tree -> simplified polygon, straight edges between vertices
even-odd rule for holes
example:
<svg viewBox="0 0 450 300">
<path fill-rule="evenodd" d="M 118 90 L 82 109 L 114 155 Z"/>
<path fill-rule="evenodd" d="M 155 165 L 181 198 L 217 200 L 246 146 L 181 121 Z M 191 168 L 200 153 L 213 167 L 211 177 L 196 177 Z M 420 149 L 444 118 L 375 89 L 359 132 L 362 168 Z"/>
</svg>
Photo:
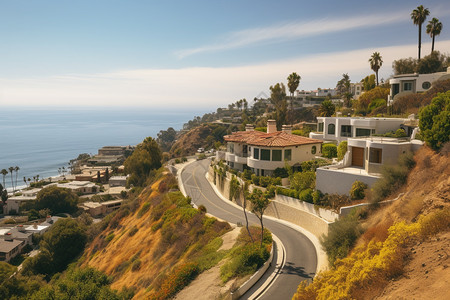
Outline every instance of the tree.
<svg viewBox="0 0 450 300">
<path fill-rule="evenodd" d="M 422 135 L 427 144 L 434 150 L 436 151 L 440 150 L 445 143 L 449 142 L 450 138 L 450 91 L 438 94 L 429 105 L 422 109 L 419 114 L 419 127 Z"/>
<path fill-rule="evenodd" d="M 363 88 L 365 92 L 372 90 L 376 85 L 375 80 L 375 76 L 376 75 L 372 74 L 368 76 L 367 76 L 362 80 L 363 84 Z"/>
<path fill-rule="evenodd" d="M 448 57 L 448 56 L 442 54 L 441 55 L 439 51 L 434 51 L 429 55 L 425 56 L 422 60 L 419 61 L 417 67 L 417 72 L 420 74 L 429 74 L 437 72 L 445 71 L 445 67 L 449 58 Z"/>
<path fill-rule="evenodd" d="M 249 225 L 248 218 L 246 210 L 247 203 L 249 196 L 249 190 L 248 192 L 249 182 L 247 181 L 245 181 L 243 186 L 242 187 L 241 192 L 243 197 L 242 206 L 244 215 L 246 222 L 246 228 L 252 242 L 254 241 L 253 237 L 249 229 Z"/>
<path fill-rule="evenodd" d="M 379 52 L 374 52 L 369 60 L 370 66 L 372 70 L 376 73 L 376 84 L 378 87 L 379 83 L 378 72 L 381 67 L 383 62 L 382 59 L 382 58 Z"/>
<path fill-rule="evenodd" d="M 0 172 L 3 176 L 3 187 L 6 188 L 5 180 L 6 176 L 8 173 L 9 172 L 5 169 L 2 169 Z"/>
<path fill-rule="evenodd" d="M 8 198 L 8 194 L 6 188 L 4 188 L 0 183 L 0 199 L 2 202 L 2 208 L 4 204 L 5 205 L 6 202 Z"/>
<path fill-rule="evenodd" d="M 18 171 L 21 169 L 17 166 L 15 166 L 14 170 L 16 173 L 15 178 L 16 176 L 15 181 L 15 187 L 17 187 L 18 181 Z"/>
<path fill-rule="evenodd" d="M 425 22 L 426 18 L 429 14 L 430 13 L 428 9 L 423 7 L 423 5 L 421 5 L 417 7 L 417 8 L 413 10 L 411 14 L 411 18 L 413 21 L 413 23 L 419 27 L 418 36 L 418 61 L 420 61 L 421 57 L 421 38 L 422 24 Z"/>
<path fill-rule="evenodd" d="M 144 141 L 137 146 L 132 155 L 127 158 L 124 163 L 125 168 L 125 172 L 130 175 L 128 183 L 138 186 L 142 186 L 144 185 L 152 170 L 158 169 L 161 167 L 162 153 L 158 145 L 154 139 L 148 136 Z"/>
<path fill-rule="evenodd" d="M 426 29 L 426 33 L 429 34 L 432 39 L 432 47 L 431 52 L 435 51 L 434 50 L 435 38 L 435 36 L 440 34 L 442 29 L 442 23 L 436 18 L 434 18 L 427 24 Z"/>
<path fill-rule="evenodd" d="M 322 117 L 331 117 L 335 112 L 335 106 L 330 100 L 326 100 L 322 102 L 320 107 L 319 108 L 319 116 Z"/>
<path fill-rule="evenodd" d="M 345 106 L 346 105 L 348 108 L 350 105 L 350 100 L 352 95 L 350 90 L 351 86 L 349 75 L 346 73 L 342 75 L 342 79 L 337 82 L 336 88 L 338 93 L 342 98 L 346 100 Z"/>
<path fill-rule="evenodd" d="M 393 61 L 392 66 L 395 75 L 406 74 L 411 74 L 415 72 L 416 72 L 417 66 L 417 59 L 415 59 L 411 57 L 408 58 L 396 60 Z"/>
<path fill-rule="evenodd" d="M 54 186 L 50 186 L 52 187 L 47 187 L 38 192 L 36 199 L 36 207 L 38 210 L 48 208 L 52 214 L 63 213 L 71 213 L 77 210 L 78 196 L 73 192 L 69 189 L 61 188 Z"/>
<path fill-rule="evenodd" d="M 74 219 L 69 218 L 65 218 L 57 221 L 48 232 L 44 234 L 42 241 L 40 243 L 41 252 L 37 256 L 30 258 L 25 261 L 23 269 L 25 274 L 42 274 L 49 278 L 52 274 L 63 271 L 70 262 L 83 251 L 87 240 L 87 236 L 84 228 Z"/>
<path fill-rule="evenodd" d="M 273 86 L 270 86 L 271 93 L 271 97 L 270 98 L 271 102 L 274 106 L 276 111 L 276 118 L 277 128 L 280 129 L 282 125 L 286 123 L 287 104 L 286 99 L 286 92 L 285 87 L 283 83 L 278 83 Z"/>
<path fill-rule="evenodd" d="M 288 83 L 288 88 L 290 92 L 291 96 L 290 107 L 290 123 L 293 124 L 293 108 L 294 96 L 293 98 L 294 93 L 298 87 L 301 79 L 301 76 L 294 72 L 287 77 Z"/>
<path fill-rule="evenodd" d="M 11 178 L 11 185 L 13 193 L 14 193 L 15 190 L 14 185 L 13 173 L 15 169 L 13 168 L 15 167 L 10 167 L 8 168 Z"/>
<path fill-rule="evenodd" d="M 263 216 L 265 211 L 270 203 L 269 196 L 267 192 L 263 192 L 259 189 L 254 189 L 252 193 L 250 194 L 249 195 L 249 199 L 252 205 L 251 211 L 254 213 L 259 220 L 261 225 L 261 248 L 263 244 L 264 232 Z"/>
</svg>

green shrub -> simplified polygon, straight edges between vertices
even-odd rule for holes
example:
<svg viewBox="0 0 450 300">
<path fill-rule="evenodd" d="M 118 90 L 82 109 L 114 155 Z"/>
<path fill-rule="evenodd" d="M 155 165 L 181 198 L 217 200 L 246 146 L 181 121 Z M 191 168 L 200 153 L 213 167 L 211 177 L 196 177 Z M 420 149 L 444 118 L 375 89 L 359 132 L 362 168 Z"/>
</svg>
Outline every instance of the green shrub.
<svg viewBox="0 0 450 300">
<path fill-rule="evenodd" d="M 329 232 L 327 236 L 322 236 L 320 240 L 323 247 L 328 256 L 329 261 L 332 266 L 336 259 L 345 258 L 354 245 L 357 239 L 362 233 L 362 229 L 357 220 L 356 216 L 351 215 L 341 218 L 337 221 L 331 224 L 330 223 Z"/>
<path fill-rule="evenodd" d="M 287 170 L 285 169 L 287 168 L 276 168 L 274 171 L 272 176 L 274 177 L 287 178 L 289 175 Z"/>
<path fill-rule="evenodd" d="M 330 158 L 330 159 L 336 157 L 337 157 L 337 149 L 336 145 L 332 144 L 323 144 L 322 149 L 322 153 L 323 157 Z"/>
<path fill-rule="evenodd" d="M 141 209 L 139 211 L 137 215 L 137 218 L 139 218 L 143 216 L 150 208 L 151 204 L 148 202 L 147 202 L 143 204 Z"/>
<path fill-rule="evenodd" d="M 300 191 L 300 192 L 298 196 L 299 200 L 310 203 L 313 203 L 313 198 L 312 193 L 313 193 L 312 189 L 307 189 Z"/>
<path fill-rule="evenodd" d="M 314 205 L 322 205 L 322 201 L 323 197 L 324 196 L 320 190 L 315 190 L 312 194 L 313 201 Z"/>
<path fill-rule="evenodd" d="M 109 234 L 105 237 L 105 241 L 107 242 L 110 242 L 115 236 L 115 235 L 113 232 Z"/>
<path fill-rule="evenodd" d="M 352 200 L 357 200 L 364 199 L 365 195 L 364 191 L 367 189 L 367 184 L 364 183 L 360 181 L 355 181 L 352 185 L 350 192 L 350 196 Z"/>
<path fill-rule="evenodd" d="M 268 187 L 271 182 L 271 177 L 265 176 L 260 176 L 259 181 L 259 185 L 263 187 Z"/>
<path fill-rule="evenodd" d="M 291 188 L 292 188 L 298 191 L 311 188 L 311 189 L 315 187 L 315 172 L 309 171 L 307 172 L 297 172 L 292 175 L 290 179 Z"/>
<path fill-rule="evenodd" d="M 346 141 L 342 141 L 339 145 L 337 149 L 337 158 L 339 161 L 343 160 L 344 156 L 347 151 L 348 142 Z"/>
<path fill-rule="evenodd" d="M 302 172 L 311 171 L 315 172 L 318 167 L 325 166 L 330 164 L 330 162 L 324 159 L 312 159 L 314 160 L 305 161 L 301 163 L 301 168 Z"/>
</svg>

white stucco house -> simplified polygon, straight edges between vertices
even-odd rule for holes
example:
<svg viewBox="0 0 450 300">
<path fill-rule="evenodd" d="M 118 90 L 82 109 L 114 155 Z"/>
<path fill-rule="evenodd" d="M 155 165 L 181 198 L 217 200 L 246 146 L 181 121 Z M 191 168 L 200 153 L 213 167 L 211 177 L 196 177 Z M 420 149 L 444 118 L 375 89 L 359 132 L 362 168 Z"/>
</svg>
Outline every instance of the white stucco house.
<svg viewBox="0 0 450 300">
<path fill-rule="evenodd" d="M 392 104 L 396 100 L 401 97 L 408 94 L 415 93 L 419 93 L 424 92 L 430 89 L 435 81 L 441 80 L 445 80 L 450 79 L 450 67 L 448 67 L 446 72 L 439 72 L 428 74 L 407 74 L 395 75 L 389 82 L 391 86 L 390 90 L 390 94 L 388 97 L 388 104 Z"/>
<path fill-rule="evenodd" d="M 384 134 L 391 131 L 395 131 L 401 128 L 405 129 L 406 134 L 411 135 L 414 121 L 414 116 L 409 117 L 408 119 L 398 118 L 382 118 L 374 117 L 370 118 L 360 117 L 317 117 L 318 125 L 317 132 L 311 132 L 309 136 L 311 138 L 340 143 L 342 141 L 348 140 L 349 138 L 368 137 L 377 134 Z"/>
<path fill-rule="evenodd" d="M 415 152 L 423 145 L 422 141 L 406 138 L 365 137 L 367 138 L 352 138 L 348 139 L 348 150 L 343 160 L 338 164 L 329 166 L 321 167 L 316 170 L 316 189 L 324 193 L 349 194 L 352 185 L 356 180 L 366 183 L 370 188 L 380 177 L 381 169 L 383 165 L 393 165 L 397 164 L 399 156 L 407 152 Z"/>
<path fill-rule="evenodd" d="M 238 131 L 224 137 L 227 144 L 227 152 L 219 151 L 216 153 L 218 159 L 222 159 L 226 161 L 227 165 L 239 171 L 249 168 L 258 176 L 264 176 L 271 175 L 276 168 L 284 168 L 285 162 L 294 167 L 304 161 L 310 160 L 321 153 L 321 149 L 322 141 L 291 134 L 291 126 L 287 125 L 283 125 L 283 131 L 277 131 L 275 120 L 268 120 L 267 127 L 267 132 L 255 131 L 253 125 L 247 125 L 246 131 Z"/>
</svg>

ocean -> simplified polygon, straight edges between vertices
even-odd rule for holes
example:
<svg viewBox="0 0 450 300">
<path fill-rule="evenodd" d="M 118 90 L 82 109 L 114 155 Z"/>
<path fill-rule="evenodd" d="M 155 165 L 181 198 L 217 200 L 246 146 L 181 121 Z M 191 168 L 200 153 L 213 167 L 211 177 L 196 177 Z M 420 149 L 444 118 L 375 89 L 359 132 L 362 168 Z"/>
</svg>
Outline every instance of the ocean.
<svg viewBox="0 0 450 300">
<path fill-rule="evenodd" d="M 149 136 L 155 138 L 160 130 L 166 130 L 169 126 L 179 131 L 185 123 L 201 113 L 192 111 L 158 111 L 148 108 L 71 108 L 58 109 L 28 108 L 0 108 L 0 170 L 15 166 L 19 167 L 17 186 L 24 186 L 23 177 L 29 178 L 38 175 L 40 179 L 58 175 L 58 168 L 68 167 L 68 162 L 82 153 L 97 154 L 98 149 L 104 146 L 125 145 L 136 145 Z M 6 186 L 11 187 L 10 173 L 6 177 Z M 3 176 L 0 175 L 0 181 L 3 185 Z"/>
</svg>

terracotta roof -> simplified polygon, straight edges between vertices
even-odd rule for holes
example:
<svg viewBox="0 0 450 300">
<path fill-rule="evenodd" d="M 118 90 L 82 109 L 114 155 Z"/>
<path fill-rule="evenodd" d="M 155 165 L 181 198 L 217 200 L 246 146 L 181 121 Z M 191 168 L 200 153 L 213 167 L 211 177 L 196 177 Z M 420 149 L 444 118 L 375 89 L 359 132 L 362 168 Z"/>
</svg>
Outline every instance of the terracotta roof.
<svg viewBox="0 0 450 300">
<path fill-rule="evenodd" d="M 265 133 L 257 131 L 238 131 L 224 137 L 225 141 L 230 142 L 235 142 L 246 143 L 249 145 L 257 146 L 276 147 L 283 147 L 303 145 L 310 144 L 322 143 L 322 140 L 314 139 L 287 133 L 282 131 L 278 131 L 273 133 Z"/>
</svg>

